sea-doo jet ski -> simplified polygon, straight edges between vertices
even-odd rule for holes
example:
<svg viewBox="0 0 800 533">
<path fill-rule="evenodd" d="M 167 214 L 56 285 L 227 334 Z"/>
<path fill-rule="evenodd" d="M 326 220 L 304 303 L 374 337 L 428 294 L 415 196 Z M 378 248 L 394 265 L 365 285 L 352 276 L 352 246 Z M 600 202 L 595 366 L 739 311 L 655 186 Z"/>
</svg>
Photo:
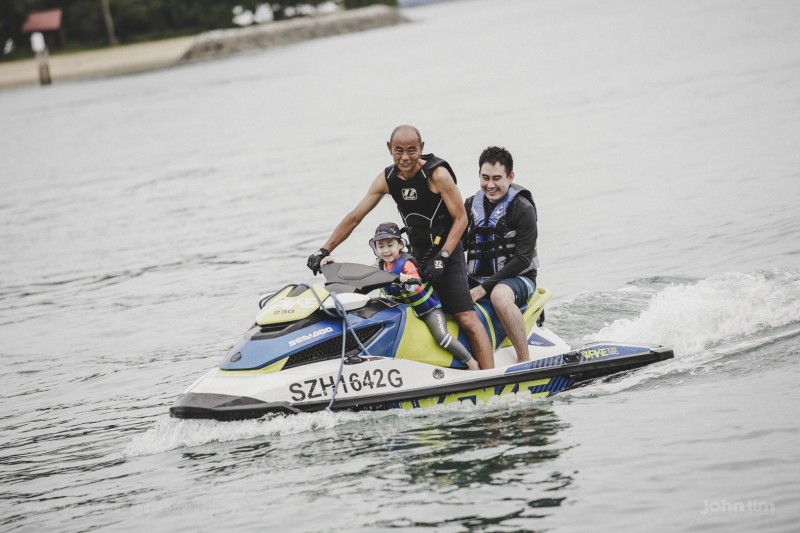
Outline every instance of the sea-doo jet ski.
<svg viewBox="0 0 800 533">
<path fill-rule="evenodd" d="M 396 408 L 412 409 L 456 402 L 489 403 L 510 394 L 520 398 L 542 398 L 590 380 L 672 358 L 673 350 L 659 345 L 645 346 L 614 342 L 566 342 L 544 326 L 544 306 L 553 294 L 539 287 L 522 311 L 528 331 L 531 361 L 517 364 L 515 352 L 487 298 L 478 302 L 475 307 L 494 347 L 495 369 L 471 371 L 435 342 L 424 322 L 416 317 L 409 306 L 371 293 L 398 281 L 398 276 L 369 266 L 349 263 L 331 263 L 322 267 L 326 284 L 291 284 L 261 299 L 255 323 L 219 363 L 178 397 L 170 410 L 171 417 L 228 420 L 258 418 L 270 413 L 294 413 L 324 410 L 380 410 Z M 447 322 L 452 336 L 460 337 L 456 322 Z M 465 336 L 460 335 L 463 344 L 469 346 Z"/>
</svg>

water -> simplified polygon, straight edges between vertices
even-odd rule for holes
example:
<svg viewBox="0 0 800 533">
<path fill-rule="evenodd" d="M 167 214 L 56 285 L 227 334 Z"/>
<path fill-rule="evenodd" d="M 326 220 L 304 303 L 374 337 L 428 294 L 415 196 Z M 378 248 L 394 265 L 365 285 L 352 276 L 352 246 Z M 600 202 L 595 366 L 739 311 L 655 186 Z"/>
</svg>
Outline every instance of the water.
<svg viewBox="0 0 800 533">
<path fill-rule="evenodd" d="M 481 1 L 442 2 L 405 11 L 415 23 L 140 75 L 0 92 L 4 136 L 0 148 L 0 358 L 0 530 L 17 531 L 256 529 L 282 531 L 574 531 L 578 530 L 793 531 L 800 516 L 795 500 L 800 487 L 795 356 L 800 355 L 800 150 L 800 4 L 793 1 Z M 166 413 L 175 396 L 217 361 L 253 319 L 259 295 L 291 281 L 310 280 L 304 258 L 319 245 L 389 159 L 384 144 L 392 126 L 408 122 L 419 126 L 430 150 L 451 160 L 464 197 L 476 189 L 477 154 L 488 144 L 503 144 L 515 155 L 518 181 L 533 190 L 540 211 L 541 284 L 557 294 L 548 311 L 548 325 L 563 336 L 655 341 L 675 347 L 676 359 L 605 380 L 541 402 L 396 413 L 323 413 L 235 423 L 171 420 Z M 378 221 L 398 219 L 387 199 L 334 255 L 355 262 L 369 261 L 367 241 Z"/>
</svg>

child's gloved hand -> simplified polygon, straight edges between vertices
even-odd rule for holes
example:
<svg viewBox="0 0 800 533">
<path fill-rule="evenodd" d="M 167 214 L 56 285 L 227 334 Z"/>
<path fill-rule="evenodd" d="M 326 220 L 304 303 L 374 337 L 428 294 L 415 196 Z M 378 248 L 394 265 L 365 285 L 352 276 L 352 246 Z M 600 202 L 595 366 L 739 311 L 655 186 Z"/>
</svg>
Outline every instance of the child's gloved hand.
<svg viewBox="0 0 800 533">
<path fill-rule="evenodd" d="M 407 274 L 399 274 L 399 280 L 402 284 L 405 291 L 410 292 L 416 292 L 421 284 L 421 280 L 414 278 Z"/>
<path fill-rule="evenodd" d="M 408 282 L 404 283 L 403 288 L 408 292 L 416 292 L 420 286 L 421 285 L 421 281 L 417 279 L 413 279 Z"/>
</svg>

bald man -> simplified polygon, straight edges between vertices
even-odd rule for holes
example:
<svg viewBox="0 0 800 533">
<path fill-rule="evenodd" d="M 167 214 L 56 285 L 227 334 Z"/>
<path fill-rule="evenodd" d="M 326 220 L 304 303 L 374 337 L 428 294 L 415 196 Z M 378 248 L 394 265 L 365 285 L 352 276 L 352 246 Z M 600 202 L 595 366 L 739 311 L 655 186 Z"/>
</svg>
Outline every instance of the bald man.
<svg viewBox="0 0 800 533">
<path fill-rule="evenodd" d="M 403 124 L 394 129 L 386 145 L 394 162 L 376 176 L 365 195 L 352 211 L 348 213 L 336 227 L 324 246 L 308 258 L 308 266 L 316 275 L 320 270 L 320 262 L 348 237 L 369 212 L 373 210 L 387 193 L 394 199 L 407 229 L 412 254 L 419 264 L 424 281 L 430 281 L 440 298 L 445 312 L 451 313 L 467 336 L 473 355 L 482 369 L 494 368 L 494 361 L 489 338 L 474 309 L 470 293 L 461 238 L 468 224 L 468 219 L 460 192 L 456 185 L 455 173 L 446 161 L 431 154 L 423 154 L 424 143 L 417 128 Z"/>
</svg>

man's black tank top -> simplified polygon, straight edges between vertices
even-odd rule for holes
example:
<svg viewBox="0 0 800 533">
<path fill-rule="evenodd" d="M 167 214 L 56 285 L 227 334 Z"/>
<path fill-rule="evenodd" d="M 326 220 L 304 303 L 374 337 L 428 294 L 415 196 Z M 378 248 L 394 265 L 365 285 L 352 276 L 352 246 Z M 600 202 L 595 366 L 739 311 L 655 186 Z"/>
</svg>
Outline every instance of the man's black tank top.
<svg viewBox="0 0 800 533">
<path fill-rule="evenodd" d="M 416 256 L 432 247 L 436 236 L 441 237 L 441 245 L 449 232 L 453 220 L 440 194 L 432 193 L 426 183 L 436 167 L 442 166 L 448 170 L 456 182 L 456 176 L 449 163 L 431 154 L 421 156 L 425 163 L 418 173 L 412 179 L 404 180 L 398 176 L 396 165 L 391 165 L 385 169 L 385 175 L 390 193 L 397 205 L 405 226 L 408 230 L 409 241 Z"/>
</svg>

